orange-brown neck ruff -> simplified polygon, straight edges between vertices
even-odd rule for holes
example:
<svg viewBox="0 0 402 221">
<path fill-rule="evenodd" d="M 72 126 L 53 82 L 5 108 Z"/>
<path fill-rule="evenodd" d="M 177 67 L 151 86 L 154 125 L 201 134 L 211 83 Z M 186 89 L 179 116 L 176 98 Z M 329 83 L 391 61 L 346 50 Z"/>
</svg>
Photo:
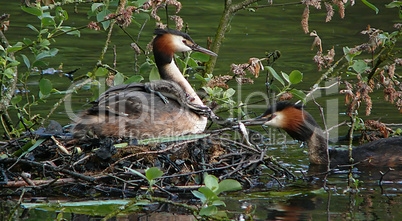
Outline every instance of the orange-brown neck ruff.
<svg viewBox="0 0 402 221">
<path fill-rule="evenodd" d="M 262 118 L 268 116 L 273 115 L 272 119 L 265 124 L 284 129 L 292 138 L 302 141 L 308 141 L 312 135 L 316 127 L 320 128 L 319 127 L 310 114 L 302 110 L 303 107 L 300 105 L 295 105 L 289 102 L 278 102 L 277 104 L 272 106 L 264 113 Z"/>
<path fill-rule="evenodd" d="M 291 103 L 287 102 L 278 102 L 276 105 L 272 106 L 265 112 L 263 116 L 267 116 L 272 115 L 272 119 L 264 124 L 269 125 L 284 129 L 291 137 L 298 140 L 307 142 L 309 149 L 309 158 L 311 163 L 316 164 L 324 164 L 328 163 L 328 149 L 326 137 L 323 135 L 322 130 L 310 114 L 303 110 L 301 105 L 295 105 Z"/>
<path fill-rule="evenodd" d="M 171 42 L 172 42 L 172 35 L 168 33 L 165 34 L 156 36 L 153 42 L 153 50 L 155 61 L 156 64 L 158 68 L 170 63 L 171 63 L 172 60 L 174 56 L 175 49 Z M 162 75 L 165 73 L 160 73 L 162 78 L 164 79 Z"/>
<path fill-rule="evenodd" d="M 318 124 L 309 113 L 301 109 L 296 108 L 294 107 L 289 107 L 283 110 L 283 115 L 286 116 L 284 120 L 284 130 L 293 138 L 302 141 L 306 141 L 308 146 L 309 150 L 308 150 L 310 163 L 315 164 L 328 164 L 328 151 L 327 140 Z"/>
<path fill-rule="evenodd" d="M 281 111 L 283 115 L 283 128 L 292 138 L 303 141 L 307 141 L 311 136 L 312 134 L 312 130 L 307 127 L 306 129 L 305 124 L 306 112 L 302 110 L 293 107 L 289 107 Z"/>
</svg>

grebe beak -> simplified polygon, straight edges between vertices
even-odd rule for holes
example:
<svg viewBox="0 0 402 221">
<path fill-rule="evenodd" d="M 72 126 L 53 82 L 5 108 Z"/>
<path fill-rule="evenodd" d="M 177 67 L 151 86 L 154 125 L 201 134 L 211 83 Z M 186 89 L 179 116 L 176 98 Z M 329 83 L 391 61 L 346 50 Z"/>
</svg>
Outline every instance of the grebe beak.
<svg viewBox="0 0 402 221">
<path fill-rule="evenodd" d="M 241 122 L 246 126 L 259 125 L 263 125 L 272 120 L 276 115 L 274 114 L 271 114 L 267 115 L 262 115 L 258 117 L 255 118 L 242 121 Z"/>
<path fill-rule="evenodd" d="M 192 44 L 194 45 L 189 45 L 190 48 L 194 51 L 200 52 L 208 55 L 214 56 L 218 56 L 217 54 L 211 51 L 196 44 Z"/>
</svg>

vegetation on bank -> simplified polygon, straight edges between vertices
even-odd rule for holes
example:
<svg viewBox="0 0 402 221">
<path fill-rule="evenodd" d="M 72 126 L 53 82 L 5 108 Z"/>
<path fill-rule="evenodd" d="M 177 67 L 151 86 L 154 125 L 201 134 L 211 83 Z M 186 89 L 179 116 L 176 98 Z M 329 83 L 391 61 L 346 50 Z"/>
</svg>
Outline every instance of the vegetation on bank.
<svg viewBox="0 0 402 221">
<path fill-rule="evenodd" d="M 266 153 L 267 144 L 263 138 L 257 145 L 223 132 L 240 128 L 237 124 L 217 125 L 217 129 L 204 135 L 189 136 L 185 139 L 173 138 L 168 142 L 144 141 L 147 145 L 136 146 L 125 140 L 89 140 L 84 143 L 74 142 L 60 134 L 53 136 L 38 136 L 35 131 L 49 123 L 55 110 L 72 94 L 87 90 L 97 91 L 102 83 L 100 79 L 106 78 L 106 84 L 110 86 L 143 81 L 147 75 L 151 81 L 159 79 L 158 72 L 148 47 L 138 44 L 137 38 L 130 35 L 128 28 L 142 29 L 147 23 L 139 23 L 139 18 L 148 18 L 159 28 L 173 28 L 185 31 L 184 22 L 177 13 L 184 9 L 179 1 L 126 1 L 93 1 L 88 12 L 88 25 L 81 27 L 66 26 L 65 22 L 75 15 L 63 9 L 64 5 L 73 4 L 78 7 L 89 2 L 82 0 L 38 1 L 34 3 L 25 2 L 20 8 L 34 19 L 40 19 L 40 26 L 35 26 L 27 22 L 27 27 L 36 34 L 35 40 L 24 37 L 12 43 L 7 38 L 7 30 L 12 20 L 6 13 L 0 17 L 0 75 L 2 84 L 0 98 L 1 127 L 5 132 L 2 137 L 0 161 L 7 169 L 7 185 L 14 188 L 25 184 L 12 183 L 20 177 L 42 195 L 52 187 L 52 194 L 59 194 L 73 188 L 70 184 L 79 179 L 83 183 L 77 197 L 86 196 L 86 190 L 97 188 L 99 196 L 109 187 L 114 187 L 116 196 L 138 197 L 131 205 L 141 206 L 155 201 L 169 202 L 165 199 L 153 197 L 153 190 L 171 197 L 174 191 L 184 191 L 185 187 L 172 190 L 162 187 L 167 185 L 180 186 L 206 184 L 192 192 L 203 204 L 196 208 L 181 204 L 200 218 L 219 214 L 224 218 L 227 214 L 218 208 L 224 204 L 217 196 L 223 191 L 238 190 L 240 183 L 244 187 L 255 185 L 261 174 L 268 175 L 280 186 L 297 179 L 292 173 Z M 289 73 L 273 69 L 272 64 L 281 57 L 279 51 L 269 52 L 262 58 L 251 58 L 246 64 L 232 64 L 231 75 L 212 76 L 216 60 L 200 53 L 187 54 L 183 57 L 177 56 L 176 61 L 185 76 L 197 78 L 202 84 L 199 89 L 207 93 L 203 101 L 216 113 L 230 111 L 232 116 L 245 117 L 243 109 L 246 104 L 237 102 L 232 96 L 237 92 L 226 82 L 235 81 L 239 84 L 254 83 L 250 76 L 259 77 L 265 71 L 268 95 L 275 94 L 274 100 L 299 100 L 303 102 L 310 100 L 313 92 L 324 88 L 323 83 L 332 79 L 341 88 L 340 93 L 345 94 L 346 112 L 350 118 L 348 138 L 352 138 L 355 131 L 359 131 L 364 139 L 369 140 L 401 134 L 401 129 L 393 130 L 379 121 L 361 119 L 363 112 L 367 117 L 376 106 L 370 95 L 374 90 L 383 90 L 385 100 L 395 105 L 396 109 L 402 112 L 402 92 L 401 75 L 397 72 L 402 61 L 398 45 L 402 32 L 402 24 L 394 24 L 394 30 L 381 30 L 371 26 L 361 32 L 369 39 L 358 46 L 344 47 L 342 52 L 335 52 L 333 48 L 326 52 L 319 34 L 310 30 L 308 22 L 312 7 L 327 12 L 326 23 L 337 13 L 341 17 L 345 17 L 345 7 L 352 7 L 355 1 L 327 1 L 309 0 L 282 5 L 289 8 L 294 4 L 304 4 L 301 22 L 302 29 L 313 37 L 313 48 L 318 51 L 313 59 L 322 74 L 308 92 L 297 87 L 303 79 L 303 73 L 296 69 Z M 65 91 L 56 90 L 49 79 L 40 78 L 38 94 L 29 93 L 28 85 L 31 77 L 51 68 L 45 58 L 57 57 L 59 50 L 51 45 L 59 38 L 76 38 L 81 36 L 81 29 L 91 29 L 101 35 L 107 36 L 98 60 L 94 61 L 94 69 L 85 75 L 73 78 L 60 67 L 57 71 L 71 77 L 71 87 Z M 132 41 L 131 47 L 135 56 L 135 73 L 122 73 L 115 64 L 104 63 L 105 53 L 111 53 L 110 40 L 117 28 L 122 29 Z M 225 8 L 210 49 L 218 53 L 233 14 L 240 10 L 268 10 L 276 4 L 266 4 L 258 0 L 247 0 L 236 3 L 226 0 Z M 30 110 L 35 105 L 40 106 L 56 93 L 64 95 L 44 117 Z M 394 0 L 386 7 L 401 9 L 402 3 Z M 176 8 L 176 15 L 168 15 L 166 8 Z M 368 6 L 367 10 L 379 10 L 367 1 L 362 1 Z M 32 179 L 25 175 L 26 168 L 31 168 Z M 347 75 L 357 76 L 352 80 L 345 80 Z M 12 121 L 12 114 L 17 115 L 18 122 Z M 95 176 L 88 175 L 88 171 L 96 171 Z M 247 132 L 240 131 L 241 136 L 247 137 Z M 39 168 L 44 168 L 48 171 L 42 174 Z M 155 164 L 161 164 L 160 169 L 154 168 Z M 42 163 L 51 160 L 52 164 Z M 171 154 L 177 155 L 173 160 Z M 125 185 L 131 186 L 127 191 Z M 150 188 L 140 189 L 146 185 Z M 353 139 L 349 139 L 349 147 Z"/>
</svg>

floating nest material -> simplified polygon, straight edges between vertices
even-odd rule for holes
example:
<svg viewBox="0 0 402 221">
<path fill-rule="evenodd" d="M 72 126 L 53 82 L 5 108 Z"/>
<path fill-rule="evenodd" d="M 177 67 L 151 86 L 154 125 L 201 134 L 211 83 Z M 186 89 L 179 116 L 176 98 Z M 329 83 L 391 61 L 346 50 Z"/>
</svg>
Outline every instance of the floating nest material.
<svg viewBox="0 0 402 221">
<path fill-rule="evenodd" d="M 32 196 L 96 197 L 101 196 L 129 197 L 136 196 L 146 191 L 149 186 L 148 181 L 131 170 L 144 174 L 147 168 L 157 167 L 165 174 L 156 181 L 155 191 L 164 194 L 170 195 L 175 192 L 185 192 L 189 190 L 196 189 L 203 183 L 203 175 L 206 173 L 214 175 L 220 179 L 234 179 L 240 182 L 245 189 L 261 184 L 261 177 L 267 178 L 278 185 L 282 185 L 282 180 L 294 180 L 295 176 L 271 157 L 266 155 L 267 144 L 252 145 L 233 140 L 232 136 L 235 131 L 228 133 L 221 129 L 207 134 L 190 135 L 162 140 L 132 141 L 121 139 L 99 139 L 77 140 L 70 136 L 46 134 L 41 131 L 43 135 L 31 134 L 23 139 L 11 140 L 0 147 L 2 153 L 0 161 L 0 171 L 1 183 L 0 196 L 20 195 L 23 187 L 24 191 Z"/>
</svg>

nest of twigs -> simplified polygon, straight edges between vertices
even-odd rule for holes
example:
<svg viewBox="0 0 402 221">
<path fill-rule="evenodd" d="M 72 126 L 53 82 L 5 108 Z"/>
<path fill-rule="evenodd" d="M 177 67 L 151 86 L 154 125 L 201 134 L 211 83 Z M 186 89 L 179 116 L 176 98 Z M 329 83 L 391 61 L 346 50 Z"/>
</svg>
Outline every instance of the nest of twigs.
<svg viewBox="0 0 402 221">
<path fill-rule="evenodd" d="M 94 197 L 102 196 L 131 197 L 136 196 L 148 190 L 149 186 L 146 180 L 131 171 L 134 170 L 143 174 L 146 169 L 152 167 L 158 167 L 164 174 L 159 178 L 154 186 L 156 192 L 162 194 L 168 194 L 187 191 L 198 188 L 203 184 L 203 175 L 206 173 L 214 175 L 221 180 L 230 178 L 239 181 L 244 188 L 258 186 L 261 182 L 261 177 L 266 177 L 281 187 L 283 180 L 294 180 L 295 176 L 271 157 L 266 155 L 267 146 L 263 144 L 255 145 L 246 144 L 230 139 L 230 135 L 219 131 L 214 133 L 191 136 L 173 141 L 159 143 L 157 142 L 139 145 L 136 141 L 105 139 L 76 140 L 69 136 L 53 135 L 40 137 L 36 135 L 27 139 L 14 140 L 6 143 L 1 147 L 2 156 L 0 160 L 0 168 L 1 186 L 6 188 L 0 189 L 0 196 L 12 195 L 19 196 L 23 186 L 24 191 L 32 196 L 49 196 Z M 22 150 L 32 139 L 36 139 L 36 143 L 27 150 Z"/>
</svg>

